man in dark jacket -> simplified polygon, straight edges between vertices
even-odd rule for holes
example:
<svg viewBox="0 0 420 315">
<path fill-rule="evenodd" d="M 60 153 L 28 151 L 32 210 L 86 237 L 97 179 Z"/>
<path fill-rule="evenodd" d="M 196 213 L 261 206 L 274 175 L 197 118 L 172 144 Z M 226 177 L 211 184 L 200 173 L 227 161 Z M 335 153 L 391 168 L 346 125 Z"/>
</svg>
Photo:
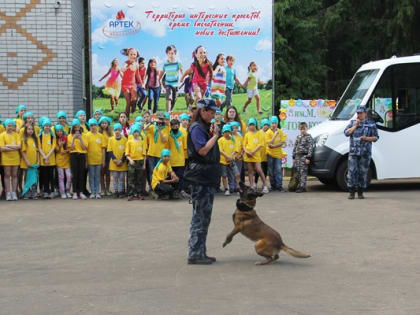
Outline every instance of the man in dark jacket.
<svg viewBox="0 0 420 315">
<path fill-rule="evenodd" d="M 193 208 L 193 213 L 190 228 L 190 236 L 188 244 L 188 264 L 211 264 L 217 260 L 213 257 L 208 257 L 206 250 L 206 239 L 211 218 L 214 196 L 215 191 L 220 181 L 221 171 L 219 162 L 220 158 L 220 154 L 217 141 L 219 132 L 217 124 L 211 122 L 218 108 L 214 100 L 210 99 L 203 99 L 197 102 L 198 111 L 195 114 L 189 129 L 187 144 L 189 162 L 184 173 L 184 178 L 186 185 L 190 185 Z"/>
</svg>

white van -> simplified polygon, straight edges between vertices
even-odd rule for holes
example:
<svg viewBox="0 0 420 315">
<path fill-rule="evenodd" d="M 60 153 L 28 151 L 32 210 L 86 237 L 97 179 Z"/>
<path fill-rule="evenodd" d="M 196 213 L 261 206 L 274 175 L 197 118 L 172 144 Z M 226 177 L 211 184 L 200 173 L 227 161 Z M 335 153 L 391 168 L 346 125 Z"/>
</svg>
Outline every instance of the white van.
<svg viewBox="0 0 420 315">
<path fill-rule="evenodd" d="M 344 130 L 351 120 L 356 119 L 356 108 L 359 104 L 368 106 L 368 117 L 376 122 L 378 127 L 379 139 L 372 147 L 372 158 L 369 175 L 369 179 L 388 179 L 420 177 L 420 56 L 393 58 L 371 62 L 361 66 L 352 79 L 346 89 L 329 120 L 322 123 L 310 129 L 309 132 L 315 140 L 314 156 L 311 162 L 309 173 L 318 178 L 323 184 L 336 185 L 343 190 L 347 190 L 347 160 L 349 149 L 349 138 L 344 136 Z"/>
</svg>

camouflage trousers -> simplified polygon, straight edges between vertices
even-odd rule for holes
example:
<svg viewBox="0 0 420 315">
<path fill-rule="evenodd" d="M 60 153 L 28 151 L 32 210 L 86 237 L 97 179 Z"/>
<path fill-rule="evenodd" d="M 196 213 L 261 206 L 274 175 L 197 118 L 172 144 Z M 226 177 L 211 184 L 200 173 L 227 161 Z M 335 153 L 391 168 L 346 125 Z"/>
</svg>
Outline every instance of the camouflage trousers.
<svg viewBox="0 0 420 315">
<path fill-rule="evenodd" d="M 370 155 L 366 155 L 358 156 L 350 155 L 348 159 L 348 171 L 347 178 L 348 182 L 347 183 L 349 189 L 358 187 L 366 190 L 369 169 L 371 157 Z"/>
<path fill-rule="evenodd" d="M 298 182 L 297 189 L 306 189 L 306 184 L 308 172 L 308 166 L 306 163 L 306 156 L 296 156 L 296 170 L 298 174 L 299 181 Z"/>
<path fill-rule="evenodd" d="M 191 190 L 191 194 L 193 207 L 193 212 L 190 227 L 190 235 L 188 243 L 188 258 L 204 257 L 206 254 L 206 240 L 209 226 L 211 219 L 215 188 L 201 185 L 194 185 Z"/>
<path fill-rule="evenodd" d="M 145 188 L 146 174 L 145 170 L 143 170 L 143 166 L 144 160 L 136 160 L 134 165 L 132 165 L 128 164 L 128 195 L 131 196 L 140 195 L 144 192 Z"/>
</svg>

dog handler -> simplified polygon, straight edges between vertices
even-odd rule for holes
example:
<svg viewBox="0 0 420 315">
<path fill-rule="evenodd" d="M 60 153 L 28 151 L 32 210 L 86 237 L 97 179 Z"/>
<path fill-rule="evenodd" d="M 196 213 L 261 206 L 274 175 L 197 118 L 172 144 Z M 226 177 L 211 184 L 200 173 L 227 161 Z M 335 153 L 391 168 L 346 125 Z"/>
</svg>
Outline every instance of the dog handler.
<svg viewBox="0 0 420 315">
<path fill-rule="evenodd" d="M 212 212 L 214 194 L 220 179 L 221 171 L 219 162 L 220 158 L 220 154 L 217 140 L 219 132 L 217 124 L 210 124 L 218 108 L 214 100 L 210 99 L 200 99 L 197 104 L 198 111 L 194 115 L 188 134 L 187 144 L 188 156 L 190 161 L 184 173 L 184 179 L 191 187 L 191 195 L 193 207 L 193 211 L 190 228 L 190 236 L 188 244 L 188 264 L 211 264 L 217 260 L 213 257 L 208 257 L 206 251 L 206 240 Z"/>
</svg>

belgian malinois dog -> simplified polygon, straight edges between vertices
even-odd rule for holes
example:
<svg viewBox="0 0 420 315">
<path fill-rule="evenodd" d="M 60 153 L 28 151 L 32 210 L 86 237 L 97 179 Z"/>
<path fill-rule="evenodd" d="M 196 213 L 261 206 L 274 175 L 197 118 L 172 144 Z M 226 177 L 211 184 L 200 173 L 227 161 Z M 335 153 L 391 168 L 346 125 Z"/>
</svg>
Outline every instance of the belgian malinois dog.
<svg viewBox="0 0 420 315">
<path fill-rule="evenodd" d="M 300 252 L 289 247 L 284 244 L 280 235 L 278 232 L 263 222 L 258 216 L 254 208 L 256 204 L 256 199 L 264 195 L 263 193 L 256 191 L 245 185 L 241 185 L 240 199 L 237 200 L 236 209 L 233 215 L 234 228 L 227 236 L 225 242 L 223 243 L 223 247 L 230 243 L 235 235 L 240 232 L 245 236 L 256 243 L 255 247 L 257 254 L 266 258 L 267 260 L 256 262 L 256 265 L 264 265 L 269 263 L 278 259 L 280 250 L 283 250 L 294 257 L 301 258 L 309 258 L 310 255 Z"/>
</svg>

